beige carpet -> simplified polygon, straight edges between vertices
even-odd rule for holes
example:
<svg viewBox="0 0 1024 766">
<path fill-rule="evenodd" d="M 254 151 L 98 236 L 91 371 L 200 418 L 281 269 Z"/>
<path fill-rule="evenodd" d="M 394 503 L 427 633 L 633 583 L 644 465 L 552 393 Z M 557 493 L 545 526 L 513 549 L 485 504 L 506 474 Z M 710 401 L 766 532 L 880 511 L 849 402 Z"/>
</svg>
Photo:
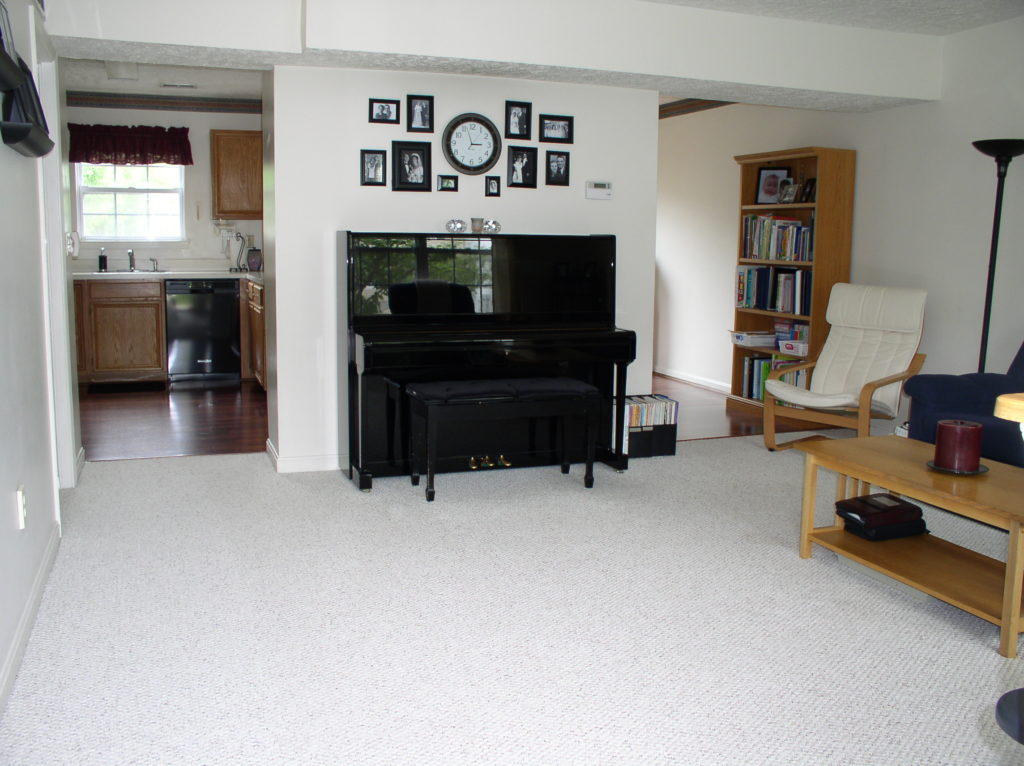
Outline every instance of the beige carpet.
<svg viewBox="0 0 1024 766">
<path fill-rule="evenodd" d="M 361 493 L 338 474 L 276 475 L 264 455 L 179 458 L 86 464 L 80 487 L 64 495 L 65 534 L 16 685 L 0 724 L 0 763 L 30 766 L 61 764 L 574 764 L 843 765 L 1019 764 L 1024 750 L 997 727 L 992 710 L 1000 693 L 1024 685 L 1024 661 L 1000 657 L 996 627 L 944 604 L 870 576 L 818 548 L 810 561 L 797 557 L 801 454 L 768 452 L 752 437 L 681 443 L 677 457 L 639 460 L 623 475 L 600 466 L 594 490 L 583 489 L 580 466 L 567 477 L 550 468 L 439 475 L 433 504 L 404 479 L 378 480 L 372 494 Z M 932 531 L 1000 556 L 1004 534 L 929 510 Z M 823 480 L 818 513 L 828 519 L 831 483 Z"/>
</svg>

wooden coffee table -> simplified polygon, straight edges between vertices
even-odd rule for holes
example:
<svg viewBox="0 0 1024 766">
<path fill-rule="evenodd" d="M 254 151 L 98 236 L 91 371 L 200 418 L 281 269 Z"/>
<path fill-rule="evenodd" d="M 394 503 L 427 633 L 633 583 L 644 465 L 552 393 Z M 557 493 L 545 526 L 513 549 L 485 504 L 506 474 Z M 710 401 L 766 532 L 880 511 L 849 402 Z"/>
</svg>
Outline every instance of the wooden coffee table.
<svg viewBox="0 0 1024 766">
<path fill-rule="evenodd" d="M 971 476 L 957 476 L 930 470 L 925 463 L 934 457 L 934 445 L 896 435 L 848 439 L 811 438 L 794 446 L 805 454 L 800 547 L 800 557 L 810 558 L 813 542 L 1001 627 L 999 653 L 1010 658 L 1017 656 L 1018 635 L 1022 630 L 1022 585 L 1024 574 L 1024 469 L 983 459 L 988 472 Z M 833 526 L 814 528 L 817 471 L 820 467 L 838 473 L 836 500 L 869 492 L 867 484 L 938 507 L 959 515 L 1009 531 L 1007 564 L 929 534 L 884 541 L 870 541 L 844 531 L 842 520 L 837 516 Z"/>
</svg>

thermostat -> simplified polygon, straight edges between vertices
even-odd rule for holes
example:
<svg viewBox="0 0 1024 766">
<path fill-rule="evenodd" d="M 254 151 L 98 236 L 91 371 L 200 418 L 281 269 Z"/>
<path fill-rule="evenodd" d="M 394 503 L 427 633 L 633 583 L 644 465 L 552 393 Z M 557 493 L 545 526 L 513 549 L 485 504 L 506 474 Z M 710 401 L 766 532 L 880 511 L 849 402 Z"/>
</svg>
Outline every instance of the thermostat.
<svg viewBox="0 0 1024 766">
<path fill-rule="evenodd" d="M 585 195 L 587 199 L 610 200 L 612 196 L 612 183 L 605 181 L 592 181 L 588 180 L 586 183 L 586 190 Z"/>
</svg>

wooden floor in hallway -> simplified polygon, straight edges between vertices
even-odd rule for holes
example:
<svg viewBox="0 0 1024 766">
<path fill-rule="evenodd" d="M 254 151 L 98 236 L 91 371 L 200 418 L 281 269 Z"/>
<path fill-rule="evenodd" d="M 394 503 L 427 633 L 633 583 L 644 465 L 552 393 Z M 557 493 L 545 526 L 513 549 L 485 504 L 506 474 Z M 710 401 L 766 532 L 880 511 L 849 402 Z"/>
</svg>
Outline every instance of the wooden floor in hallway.
<svg viewBox="0 0 1024 766">
<path fill-rule="evenodd" d="M 239 386 L 146 391 L 118 390 L 92 394 L 84 386 L 79 397 L 82 439 L 87 461 L 253 452 L 265 451 L 267 435 L 267 408 L 265 392 L 252 382 L 244 382 Z M 680 402 L 677 440 L 685 440 L 762 434 L 761 414 L 726 410 L 724 394 L 656 374 L 652 382 L 651 392 L 666 395 Z M 792 421 L 782 424 L 780 432 L 801 430 L 807 426 Z"/>
</svg>

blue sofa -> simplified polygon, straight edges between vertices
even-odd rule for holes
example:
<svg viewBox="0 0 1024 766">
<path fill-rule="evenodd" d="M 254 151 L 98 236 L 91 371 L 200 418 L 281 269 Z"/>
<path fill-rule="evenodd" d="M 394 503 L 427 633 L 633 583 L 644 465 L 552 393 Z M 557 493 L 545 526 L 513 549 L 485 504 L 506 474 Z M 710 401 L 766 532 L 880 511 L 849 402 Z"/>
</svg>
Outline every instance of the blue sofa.
<svg viewBox="0 0 1024 766">
<path fill-rule="evenodd" d="M 911 400 L 909 428 L 909 438 L 934 443 L 937 421 L 945 419 L 959 419 L 977 422 L 983 424 L 981 456 L 992 460 L 1024 467 L 1024 441 L 1018 423 L 995 417 L 993 413 L 996 398 L 1003 393 L 1024 392 L 1024 343 L 1005 374 L 985 373 L 972 373 L 960 375 L 922 374 L 911 377 L 905 384 L 904 390 Z"/>
</svg>

